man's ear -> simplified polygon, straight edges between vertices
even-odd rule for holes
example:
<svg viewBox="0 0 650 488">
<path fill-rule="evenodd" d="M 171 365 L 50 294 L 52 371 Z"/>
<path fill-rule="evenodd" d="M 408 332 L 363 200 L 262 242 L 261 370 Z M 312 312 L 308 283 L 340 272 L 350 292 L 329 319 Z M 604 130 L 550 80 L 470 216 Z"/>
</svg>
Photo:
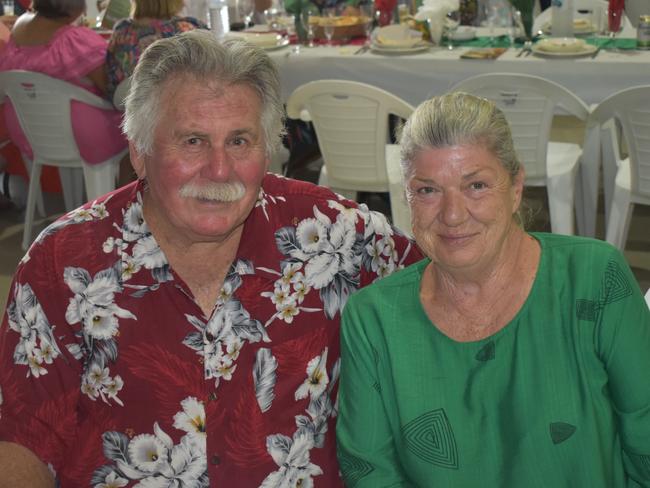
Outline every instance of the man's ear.
<svg viewBox="0 0 650 488">
<path fill-rule="evenodd" d="M 132 142 L 129 142 L 129 150 L 130 160 L 135 173 L 140 180 L 145 178 L 146 174 L 145 161 L 145 156 L 139 153 L 135 146 Z"/>
</svg>

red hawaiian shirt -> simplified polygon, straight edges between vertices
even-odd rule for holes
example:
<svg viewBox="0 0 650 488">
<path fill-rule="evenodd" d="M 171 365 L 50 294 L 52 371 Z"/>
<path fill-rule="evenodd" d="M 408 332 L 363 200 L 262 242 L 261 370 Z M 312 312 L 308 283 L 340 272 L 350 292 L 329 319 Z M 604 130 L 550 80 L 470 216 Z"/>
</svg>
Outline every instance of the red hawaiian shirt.
<svg viewBox="0 0 650 488">
<path fill-rule="evenodd" d="M 21 262 L 15 276 L 0 332 L 0 439 L 24 444 L 50 466 L 63 488 L 82 486 L 107 487 L 341 487 L 335 452 L 340 311 L 353 291 L 421 258 L 419 251 L 403 235 L 395 233 L 383 216 L 310 184 L 267 174 L 256 205 L 245 224 L 241 242 L 211 317 L 204 316 L 187 286 L 170 267 L 142 215 L 142 185 L 134 183 L 64 216 L 44 231 Z"/>
</svg>

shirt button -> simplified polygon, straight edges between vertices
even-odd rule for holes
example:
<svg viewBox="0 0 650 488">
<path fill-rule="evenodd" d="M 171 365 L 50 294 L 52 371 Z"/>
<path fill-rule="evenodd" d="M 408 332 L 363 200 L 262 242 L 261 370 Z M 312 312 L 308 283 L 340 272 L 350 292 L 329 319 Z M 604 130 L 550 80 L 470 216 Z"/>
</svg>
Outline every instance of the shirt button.
<svg viewBox="0 0 650 488">
<path fill-rule="evenodd" d="M 220 457 L 217 455 L 212 455 L 210 459 L 211 464 L 214 465 L 219 465 L 220 463 Z"/>
<path fill-rule="evenodd" d="M 217 399 L 217 395 L 216 392 L 211 392 L 208 397 L 208 400 L 211 401 L 215 401 Z"/>
</svg>

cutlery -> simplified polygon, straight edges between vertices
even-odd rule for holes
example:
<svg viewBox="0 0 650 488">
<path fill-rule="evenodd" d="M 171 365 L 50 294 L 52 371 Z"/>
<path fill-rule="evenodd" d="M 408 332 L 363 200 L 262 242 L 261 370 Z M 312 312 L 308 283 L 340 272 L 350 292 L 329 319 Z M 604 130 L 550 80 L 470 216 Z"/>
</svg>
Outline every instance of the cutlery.
<svg viewBox="0 0 650 488">
<path fill-rule="evenodd" d="M 532 41 L 528 40 L 524 41 L 524 45 L 516 56 L 517 57 L 521 57 L 525 52 L 526 56 L 530 55 L 532 48 Z"/>
<path fill-rule="evenodd" d="M 368 50 L 369 50 L 369 46 L 365 45 L 364 45 L 353 53 L 353 55 L 355 55 L 362 54 Z"/>
</svg>

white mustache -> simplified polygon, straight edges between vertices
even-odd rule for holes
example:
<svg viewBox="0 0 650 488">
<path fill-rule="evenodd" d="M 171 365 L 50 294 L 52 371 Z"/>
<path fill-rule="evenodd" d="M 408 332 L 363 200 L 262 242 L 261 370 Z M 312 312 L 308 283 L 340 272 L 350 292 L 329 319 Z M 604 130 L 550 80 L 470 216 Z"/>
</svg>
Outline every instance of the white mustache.
<svg viewBox="0 0 650 488">
<path fill-rule="evenodd" d="M 196 185 L 192 183 L 188 183 L 182 186 L 179 191 L 180 196 L 184 198 L 196 198 L 206 200 L 212 200 L 224 202 L 234 202 L 240 200 L 245 194 L 246 189 L 241 182 L 230 182 L 228 183 L 210 183 L 202 185 Z"/>
</svg>

